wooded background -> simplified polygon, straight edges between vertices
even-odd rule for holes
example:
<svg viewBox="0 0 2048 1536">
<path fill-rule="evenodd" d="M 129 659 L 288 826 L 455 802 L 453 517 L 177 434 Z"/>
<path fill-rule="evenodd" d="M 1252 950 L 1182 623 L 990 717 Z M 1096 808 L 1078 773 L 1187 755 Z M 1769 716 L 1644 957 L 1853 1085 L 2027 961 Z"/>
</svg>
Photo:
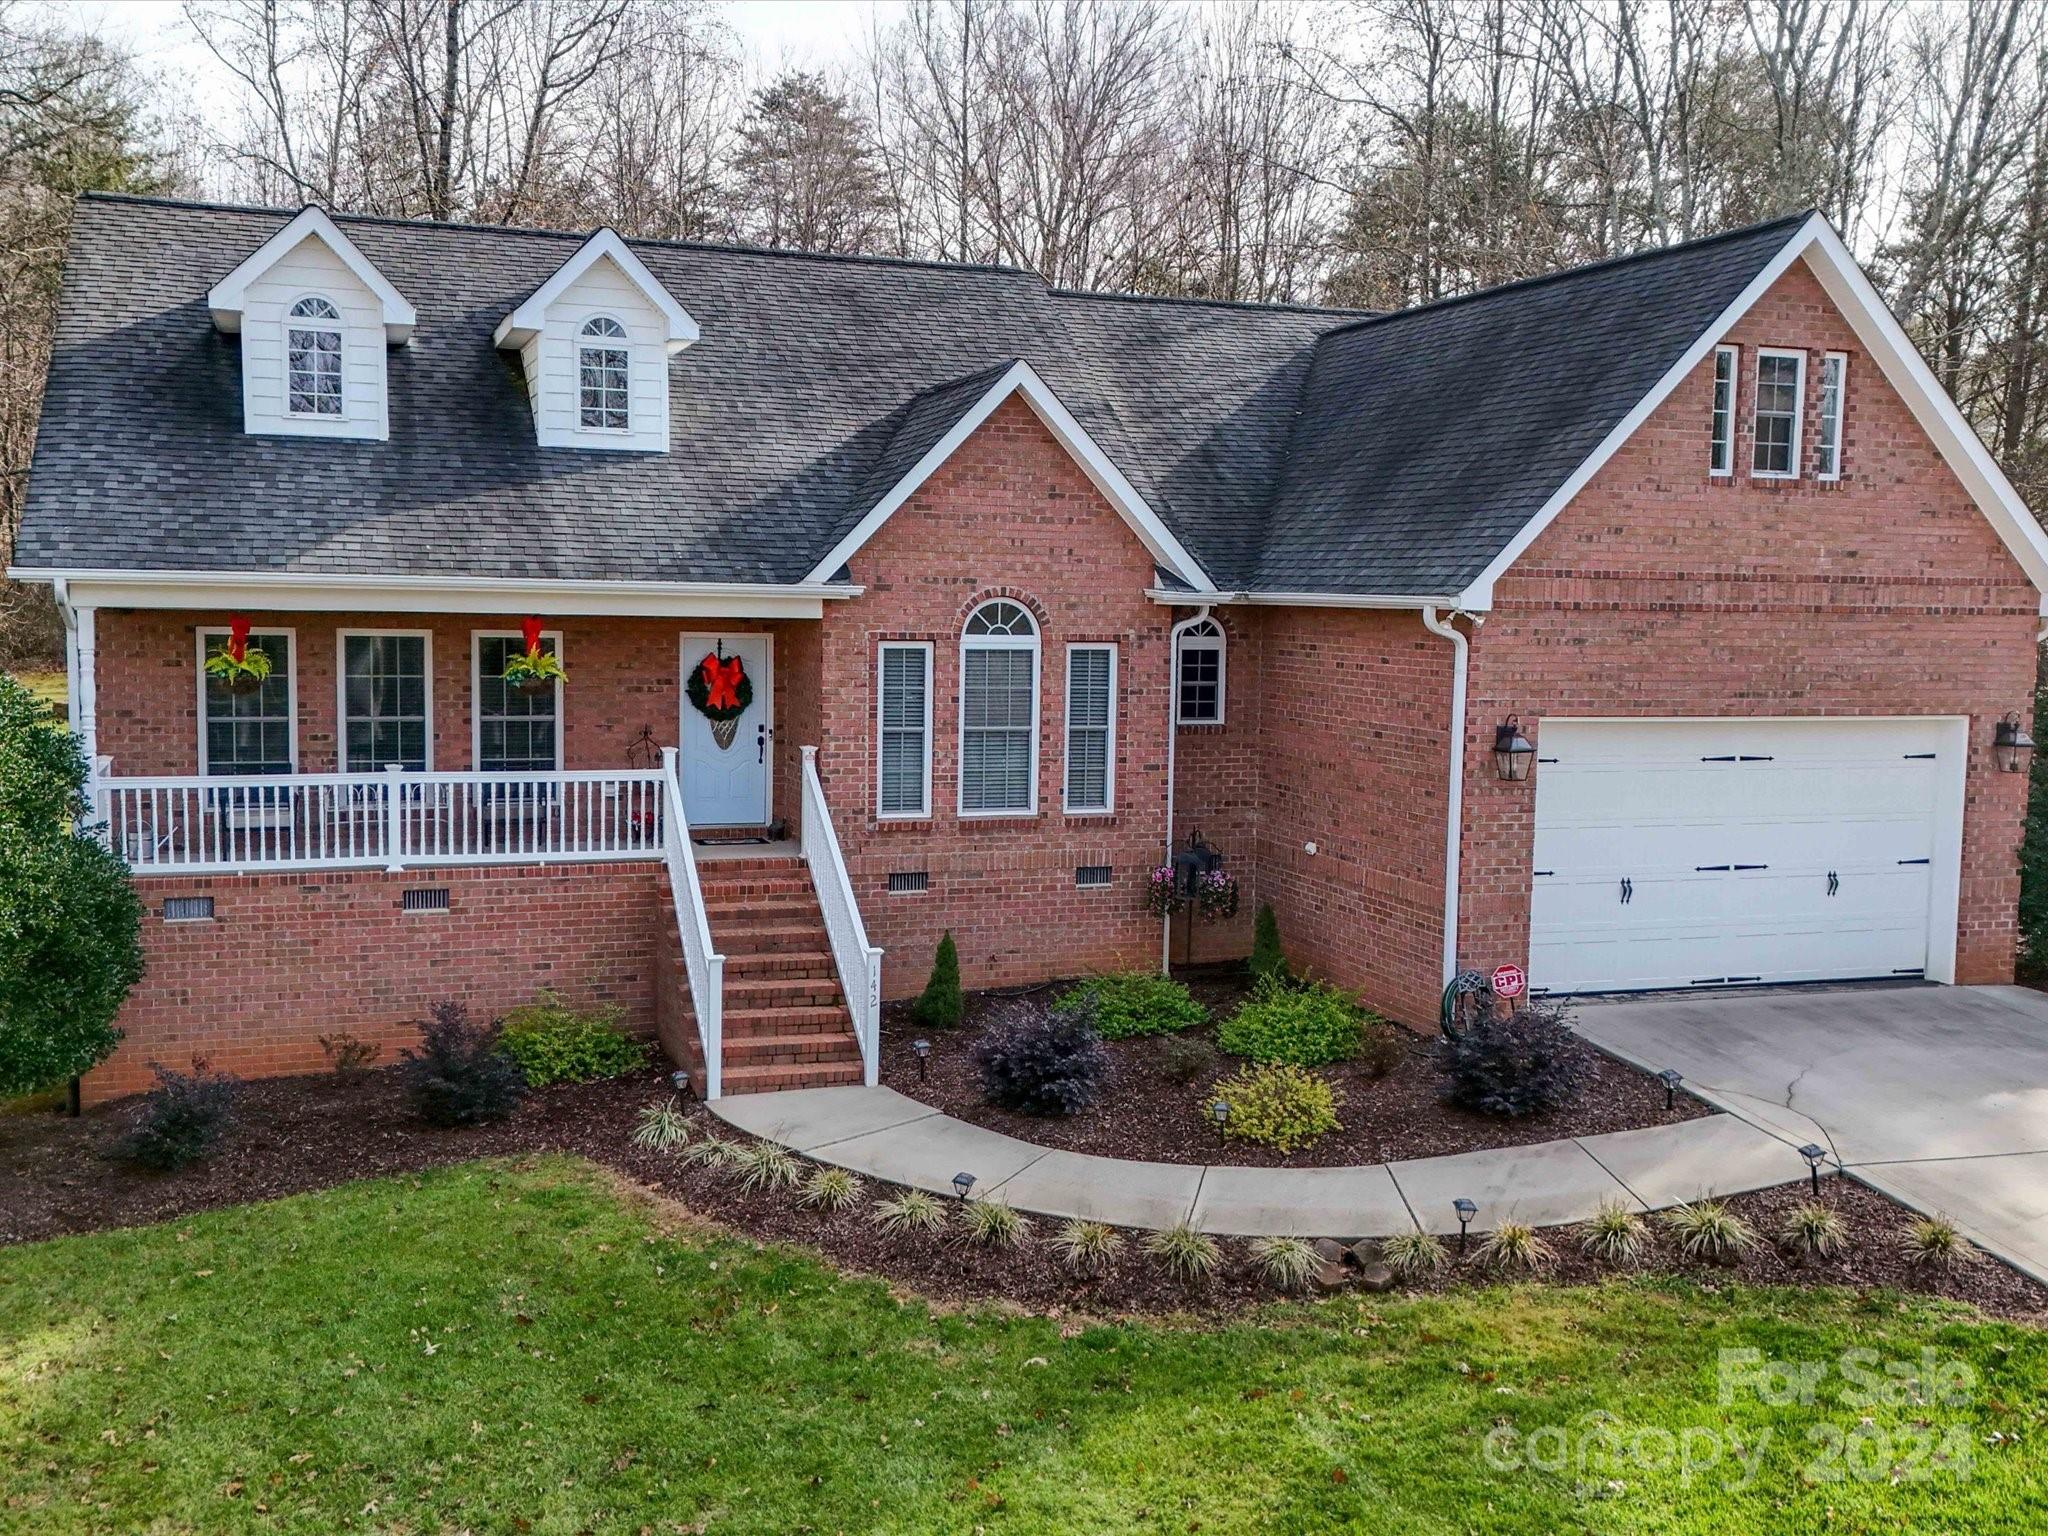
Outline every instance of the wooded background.
<svg viewBox="0 0 2048 1536">
<path fill-rule="evenodd" d="M 231 109 L 195 116 L 190 81 L 160 78 L 46 10 L 0 1 L 0 552 L 10 545 L 27 468 L 71 199 L 94 187 L 431 219 L 619 229 L 623 234 L 1024 265 L 1058 285 L 1245 300 L 1400 306 L 1815 206 L 1824 210 L 1869 264 L 1895 310 L 2029 500 L 2048 498 L 2042 334 L 2048 247 L 2048 9 L 2038 0 L 1916 5 L 1905 0 L 1332 0 L 1331 4 L 921 0 L 870 29 L 856 59 L 827 73 L 763 72 L 710 0 L 193 0 L 185 17 L 235 86 Z M 46 594 L 6 592 L 0 656 L 47 652 L 55 636 Z"/>
</svg>

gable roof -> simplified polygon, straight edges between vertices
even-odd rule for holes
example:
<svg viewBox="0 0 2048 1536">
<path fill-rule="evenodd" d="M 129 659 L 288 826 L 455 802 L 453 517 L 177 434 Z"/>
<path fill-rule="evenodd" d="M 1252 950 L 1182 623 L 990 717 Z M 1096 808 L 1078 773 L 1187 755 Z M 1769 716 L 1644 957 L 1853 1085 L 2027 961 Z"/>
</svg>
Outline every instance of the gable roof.
<svg viewBox="0 0 2048 1536">
<path fill-rule="evenodd" d="M 1362 603 L 1487 605 L 1493 580 L 1767 283 L 1796 259 L 1808 260 L 2035 581 L 2048 589 L 2048 542 L 1823 220 L 1804 215 L 1392 314 L 1064 293 L 1023 270 L 842 257 L 353 217 L 332 220 L 352 249 L 415 296 L 426 322 L 390 360 L 391 441 L 366 443 L 247 436 L 240 427 L 237 347 L 207 324 L 206 287 L 297 222 L 278 212 L 96 195 L 80 202 L 16 561 L 22 573 L 257 571 L 278 575 L 784 585 L 835 579 L 846 552 L 933 468 L 973 414 L 1020 390 L 1145 540 L 1171 589 Z M 537 446 L 517 356 L 495 350 L 500 333 L 575 266 L 622 250 L 702 336 L 670 364 L 671 453 L 624 455 Z"/>
<path fill-rule="evenodd" d="M 575 281 L 599 262 L 610 259 L 661 315 L 667 326 L 666 349 L 672 355 L 700 339 L 699 324 L 613 229 L 601 228 L 561 264 L 547 280 L 502 320 L 492 335 L 498 347 L 519 347 L 542 329 L 548 307 Z"/>
<path fill-rule="evenodd" d="M 208 306 L 216 326 L 226 335 L 239 332 L 247 288 L 308 238 L 322 242 L 379 301 L 388 343 L 398 346 L 408 340 L 416 323 L 415 309 L 320 208 L 308 204 L 208 291 Z"/>
</svg>

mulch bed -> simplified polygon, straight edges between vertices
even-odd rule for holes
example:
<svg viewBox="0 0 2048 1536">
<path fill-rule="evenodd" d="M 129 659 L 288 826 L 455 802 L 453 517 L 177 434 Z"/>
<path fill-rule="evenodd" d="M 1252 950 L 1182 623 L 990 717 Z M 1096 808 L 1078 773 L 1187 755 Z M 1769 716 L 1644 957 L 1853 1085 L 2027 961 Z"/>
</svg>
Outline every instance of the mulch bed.
<svg viewBox="0 0 2048 1536">
<path fill-rule="evenodd" d="M 924 1033 L 910 1022 L 908 1004 L 891 1004 L 883 1011 L 881 1082 L 950 1115 L 1033 1143 L 1069 1151 L 1167 1163 L 1307 1167 L 1372 1164 L 1532 1143 L 1663 1124 L 1710 1114 L 1709 1107 L 1681 1092 L 1670 1111 L 1662 1084 L 1582 1043 L 1579 1047 L 1592 1078 L 1575 1104 L 1552 1113 L 1512 1121 L 1443 1104 L 1431 1041 L 1402 1029 L 1403 1054 L 1391 1072 L 1376 1080 L 1360 1065 L 1344 1062 L 1320 1070 L 1338 1090 L 1340 1129 L 1289 1155 L 1244 1140 L 1220 1138 L 1204 1112 L 1212 1085 L 1245 1065 L 1216 1051 L 1212 1067 L 1192 1083 L 1178 1082 L 1164 1070 L 1164 1036 L 1106 1042 L 1113 1064 L 1112 1084 L 1089 1109 L 1071 1117 L 1049 1118 L 1016 1113 L 987 1104 L 970 1055 L 975 1038 L 992 1026 L 1047 1011 L 1067 982 L 1017 992 L 973 994 L 961 1027 L 935 1036 L 923 1081 L 910 1042 Z M 1246 992 L 1237 975 L 1190 979 L 1190 989 L 1219 1022 L 1229 1016 Z M 1178 1038 L 1213 1042 L 1214 1025 L 1184 1031 Z"/>
<path fill-rule="evenodd" d="M 1168 1278 L 1131 1243 L 1108 1275 L 1085 1283 L 1067 1276 L 1040 1245 L 996 1252 L 965 1246 L 950 1236 L 883 1236 L 868 1219 L 868 1203 L 827 1217 L 801 1209 L 789 1191 L 741 1191 L 730 1176 L 630 1145 L 636 1110 L 668 1093 L 666 1076 L 651 1069 L 613 1082 L 540 1089 L 504 1125 L 459 1131 L 430 1128 L 412 1117 L 393 1071 L 379 1069 L 350 1082 L 316 1076 L 248 1084 L 238 1097 L 235 1121 L 212 1159 L 176 1174 L 151 1175 L 105 1159 L 133 1111 L 132 1103 L 70 1120 L 58 1115 L 0 1116 L 0 1244 L 173 1219 L 195 1212 L 484 1157 L 560 1152 L 582 1155 L 745 1239 L 806 1245 L 845 1270 L 870 1274 L 936 1302 L 1000 1302 L 1047 1314 L 1226 1313 L 1274 1298 L 1240 1241 L 1224 1240 L 1222 1268 L 1207 1282 L 1190 1286 Z M 1901 1258 L 1889 1241 L 1907 1214 L 1884 1197 L 1843 1180 L 1823 1186 L 1849 1224 L 1853 1248 L 1839 1259 L 1796 1264 L 1767 1249 L 1731 1266 L 1685 1264 L 1659 1230 L 1655 1255 L 1637 1273 L 1681 1273 L 1700 1283 L 1885 1286 L 1969 1302 L 2001 1317 L 2048 1324 L 2048 1291 L 2002 1265 L 1982 1258 L 1952 1277 L 1925 1273 Z M 1550 1279 L 1587 1282 L 1616 1273 L 1581 1256 L 1570 1228 L 1543 1233 L 1560 1257 Z M 1806 1189 L 1796 1184 L 1727 1201 L 1765 1233 Z M 1442 1278 L 1404 1289 L 1438 1290 L 1491 1280 L 1468 1263 Z M 693 1137 L 724 1131 L 700 1104 L 689 1109 Z"/>
</svg>

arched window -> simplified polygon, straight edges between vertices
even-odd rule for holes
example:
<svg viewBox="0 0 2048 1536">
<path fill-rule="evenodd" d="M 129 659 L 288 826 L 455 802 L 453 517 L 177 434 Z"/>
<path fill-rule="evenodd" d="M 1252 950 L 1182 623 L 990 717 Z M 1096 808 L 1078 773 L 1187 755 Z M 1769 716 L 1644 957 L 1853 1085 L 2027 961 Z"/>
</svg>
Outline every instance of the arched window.
<svg viewBox="0 0 2048 1536">
<path fill-rule="evenodd" d="M 1039 719 L 1038 708 L 1039 636 L 1031 614 L 1018 603 L 998 599 L 982 604 L 971 613 L 963 630 L 961 661 L 961 734 L 959 808 L 962 815 L 1035 814 Z"/>
<path fill-rule="evenodd" d="M 585 429 L 623 432 L 629 429 L 629 354 L 624 326 L 610 316 L 596 316 L 582 326 L 578 352 L 580 424 Z"/>
<path fill-rule="evenodd" d="M 343 413 L 343 332 L 340 311 L 325 297 L 309 296 L 296 301 L 289 312 L 287 328 L 287 379 L 289 415 L 309 417 L 340 417 Z"/>
<path fill-rule="evenodd" d="M 1225 717 L 1225 635 L 1214 619 L 1205 619 L 1181 632 L 1177 646 L 1176 669 L 1175 718 L 1177 724 L 1222 724 Z"/>
</svg>

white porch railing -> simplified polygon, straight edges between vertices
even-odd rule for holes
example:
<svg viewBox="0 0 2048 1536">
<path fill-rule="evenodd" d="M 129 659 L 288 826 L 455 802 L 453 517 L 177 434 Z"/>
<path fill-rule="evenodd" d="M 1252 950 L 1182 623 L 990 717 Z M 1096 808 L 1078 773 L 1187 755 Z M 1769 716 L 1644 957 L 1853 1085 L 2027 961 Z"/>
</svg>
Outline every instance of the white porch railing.
<svg viewBox="0 0 2048 1536">
<path fill-rule="evenodd" d="M 874 1087 L 878 1081 L 881 966 L 883 951 L 869 943 L 845 861 L 824 796 L 816 765 L 816 747 L 801 748 L 802 772 L 800 852 L 810 871 L 862 1057 L 865 1083 Z"/>
<path fill-rule="evenodd" d="M 722 1092 L 722 1010 L 725 957 L 712 948 L 706 910 L 682 799 L 677 749 L 663 748 L 661 777 L 668 811 L 663 820 L 663 846 L 682 949 L 704 1058 L 705 1100 L 716 1100 Z"/>
<path fill-rule="evenodd" d="M 403 772 L 395 768 L 377 773 L 215 777 L 97 778 L 96 811 L 112 846 L 136 872 L 188 874 L 334 868 L 652 859 L 662 857 L 670 798 L 658 769 L 543 773 Z"/>
</svg>

